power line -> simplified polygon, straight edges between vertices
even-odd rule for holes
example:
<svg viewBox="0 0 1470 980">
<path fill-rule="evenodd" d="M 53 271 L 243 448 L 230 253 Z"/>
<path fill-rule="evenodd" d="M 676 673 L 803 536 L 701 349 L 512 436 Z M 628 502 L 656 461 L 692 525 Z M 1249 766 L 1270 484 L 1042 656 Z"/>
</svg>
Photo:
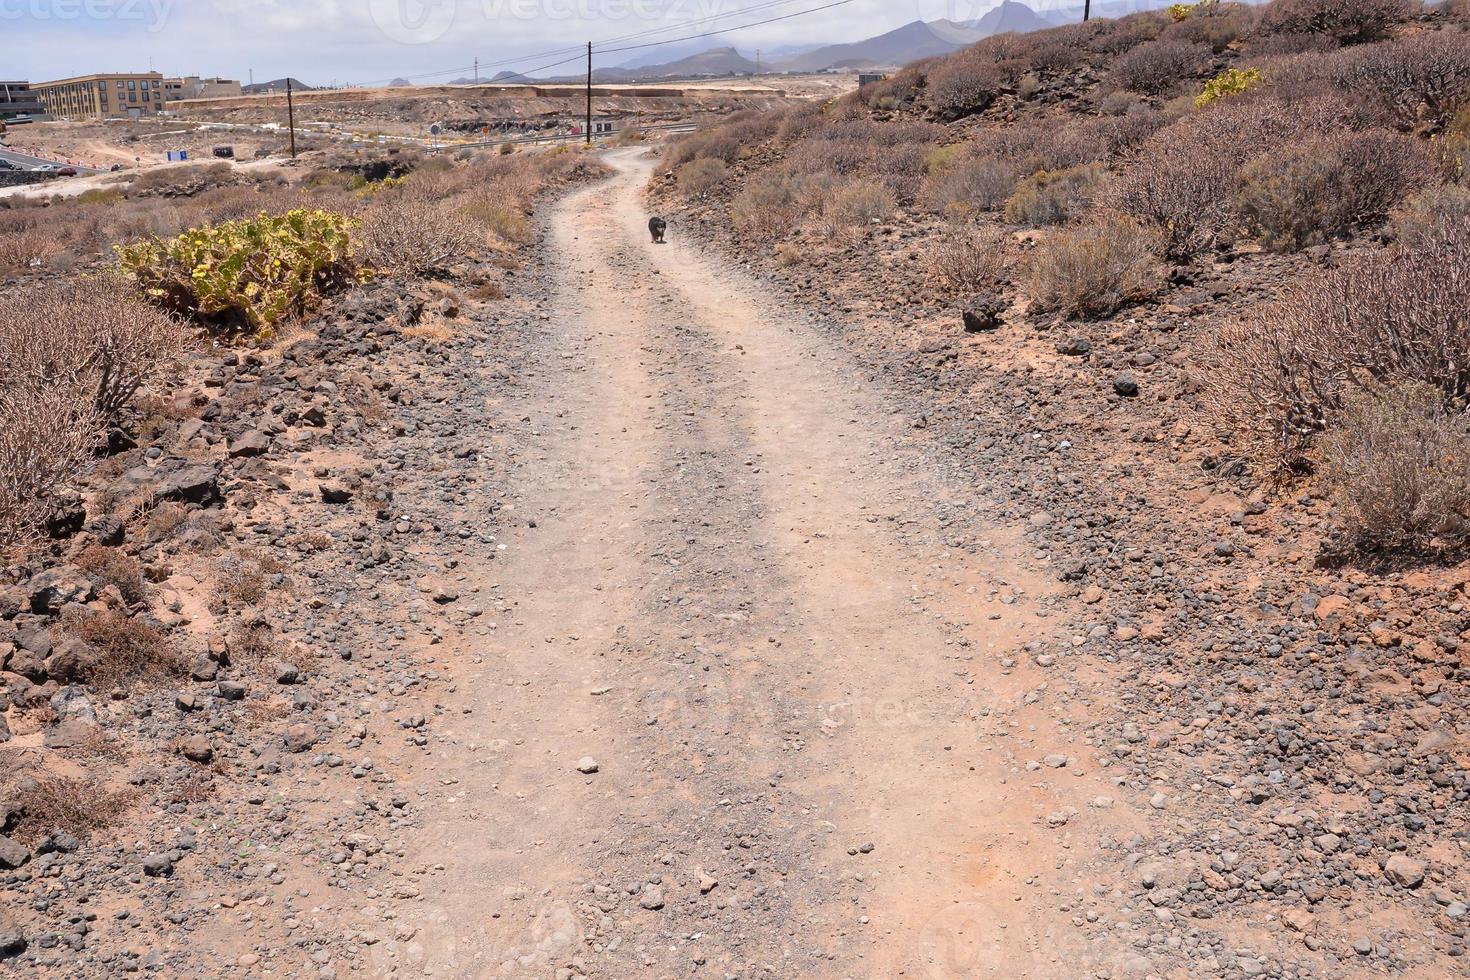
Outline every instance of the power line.
<svg viewBox="0 0 1470 980">
<path fill-rule="evenodd" d="M 741 9 L 714 14 L 677 24 L 663 26 L 603 39 L 599 44 L 615 44 L 725 19 L 730 17 L 752 14 L 793 3 L 799 0 L 766 0 Z M 638 50 L 723 34 L 789 19 L 847 4 L 853 0 L 840 0 L 834 3 L 752 23 L 724 29 L 630 46 L 601 50 L 596 53 L 608 54 L 631 50 Z M 516 74 L 526 75 L 580 59 L 584 48 L 579 45 L 558 48 L 491 62 L 479 62 L 478 68 L 487 70 L 521 64 L 531 60 L 576 52 L 575 56 L 548 66 L 517 71 Z M 384 84 L 400 79 L 412 81 L 465 73 L 476 70 L 475 64 L 438 71 L 359 83 L 365 86 Z"/>
<path fill-rule="evenodd" d="M 766 25 L 850 4 L 854 0 L 836 0 L 836 2 L 749 24 L 677 38 L 668 39 L 663 41 L 602 50 L 602 54 L 610 54 L 653 47 L 685 41 L 714 36 Z"/>
</svg>

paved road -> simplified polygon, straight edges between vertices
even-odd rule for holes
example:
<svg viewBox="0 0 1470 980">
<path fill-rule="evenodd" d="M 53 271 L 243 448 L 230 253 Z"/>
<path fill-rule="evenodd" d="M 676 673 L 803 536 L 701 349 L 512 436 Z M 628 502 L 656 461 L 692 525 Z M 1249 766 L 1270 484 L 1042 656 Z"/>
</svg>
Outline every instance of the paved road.
<svg viewBox="0 0 1470 980">
<path fill-rule="evenodd" d="M 57 163 L 54 161 L 17 152 L 9 149 L 0 149 L 0 159 L 28 170 L 32 170 L 44 165 Z M 91 168 L 76 166 L 78 173 L 96 173 L 101 171 Z"/>
</svg>

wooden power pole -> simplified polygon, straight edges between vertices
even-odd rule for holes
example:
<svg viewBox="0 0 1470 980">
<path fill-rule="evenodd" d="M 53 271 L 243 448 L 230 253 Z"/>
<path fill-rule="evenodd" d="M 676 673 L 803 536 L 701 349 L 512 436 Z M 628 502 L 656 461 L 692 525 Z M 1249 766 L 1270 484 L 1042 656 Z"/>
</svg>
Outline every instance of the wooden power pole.
<svg viewBox="0 0 1470 980">
<path fill-rule="evenodd" d="M 592 132 L 592 97 L 593 75 L 593 44 L 589 41 L 587 45 L 588 54 L 587 63 L 586 96 L 586 121 L 585 135 L 586 145 L 590 147 L 593 143 Z"/>
<path fill-rule="evenodd" d="M 294 120 L 294 102 L 292 90 L 292 81 L 288 74 L 286 81 L 286 90 L 288 106 L 288 122 L 290 138 L 290 152 L 293 159 L 297 156 L 296 142 Z"/>
<path fill-rule="evenodd" d="M 1090 14 L 1091 0 L 1084 0 L 1084 22 L 1090 20 Z"/>
</svg>

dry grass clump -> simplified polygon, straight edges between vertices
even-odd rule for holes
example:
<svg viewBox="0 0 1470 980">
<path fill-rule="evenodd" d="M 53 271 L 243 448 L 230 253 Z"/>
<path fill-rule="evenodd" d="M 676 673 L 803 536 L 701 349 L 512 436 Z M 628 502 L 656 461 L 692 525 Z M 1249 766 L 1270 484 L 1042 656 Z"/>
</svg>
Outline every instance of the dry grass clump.
<svg viewBox="0 0 1470 980">
<path fill-rule="evenodd" d="M 1026 269 L 1027 288 L 1034 304 L 1040 309 L 1051 310 L 1073 318 L 1092 318 L 1107 315 L 1123 306 L 1153 296 L 1163 283 L 1156 252 L 1159 237 L 1123 216 L 1103 214 L 1089 223 L 1060 230 L 1033 253 Z"/>
<path fill-rule="evenodd" d="M 186 674 L 186 660 L 170 640 L 158 629 L 142 619 L 111 610 L 99 612 L 69 613 L 62 618 L 61 632 L 84 641 L 95 653 L 95 659 L 84 667 L 82 675 L 87 681 L 99 687 L 116 687 L 157 681 Z"/>
<path fill-rule="evenodd" d="M 1470 187 L 1457 184 L 1446 184 L 1427 188 L 1408 199 L 1393 217 L 1391 227 L 1395 238 L 1409 249 L 1426 247 L 1470 226 Z"/>
<path fill-rule="evenodd" d="M 79 552 L 72 561 L 75 565 L 104 587 L 111 585 L 117 587 L 125 602 L 131 605 L 140 605 L 148 601 L 150 593 L 141 564 L 133 557 L 115 548 L 92 545 Z"/>
<path fill-rule="evenodd" d="M 723 160 L 716 158 L 701 158 L 689 162 L 679 167 L 676 173 L 677 186 L 685 195 L 696 198 L 702 198 L 712 193 L 723 183 L 727 175 L 728 167 Z"/>
<path fill-rule="evenodd" d="M 1106 176 L 1106 170 L 1101 164 L 1088 164 L 1059 171 L 1041 171 L 1022 181 L 1005 205 L 1005 216 L 1008 223 L 1034 228 L 1066 224 L 1089 210 Z"/>
<path fill-rule="evenodd" d="M 1246 228 L 1268 248 L 1289 251 L 1320 243 L 1366 225 L 1383 221 L 1408 193 L 1434 179 L 1434 162 L 1420 142 L 1383 130 L 1360 132 L 1335 132 L 1297 141 L 1248 164 L 1241 172 L 1235 207 Z"/>
<path fill-rule="evenodd" d="M 1447 412 L 1441 392 L 1428 385 L 1408 383 L 1373 391 L 1359 391 L 1349 396 L 1333 430 L 1323 438 L 1322 452 L 1326 476 L 1335 498 L 1342 532 L 1348 543 L 1360 549 L 1383 550 L 1440 548 L 1470 543 L 1470 437 L 1463 412 Z"/>
<path fill-rule="evenodd" d="M 117 821 L 137 798 L 132 791 L 113 791 L 92 779 L 76 779 L 55 775 L 43 775 L 22 785 L 8 795 L 21 813 L 14 835 L 23 842 L 33 844 L 50 834 L 61 832 L 69 833 L 82 840 Z"/>
<path fill-rule="evenodd" d="M 941 156 L 937 161 L 931 156 L 931 171 L 922 188 L 920 198 L 930 209 L 953 218 L 968 218 L 982 212 L 993 211 L 1002 205 L 1012 193 L 1017 181 L 1014 165 L 991 155 L 948 162 Z"/>
<path fill-rule="evenodd" d="M 1005 236 L 996 229 L 984 229 L 972 226 L 962 226 L 946 231 L 932 247 L 929 253 L 930 268 L 939 285 L 952 293 L 963 294 L 992 287 L 1005 280 L 1010 264 L 1010 255 Z"/>
<path fill-rule="evenodd" d="M 218 597 L 233 605 L 260 605 L 275 587 L 274 576 L 285 574 L 285 567 L 273 556 L 248 549 L 239 549 L 219 562 L 216 589 Z"/>
<path fill-rule="evenodd" d="M 1276 474 L 1310 468 L 1310 451 L 1353 389 L 1415 382 L 1435 389 L 1447 407 L 1465 404 L 1470 394 L 1470 318 L 1470 236 L 1462 231 L 1412 248 L 1397 246 L 1340 268 L 1330 269 L 1285 292 L 1279 301 L 1209 340 L 1199 355 L 1199 373 L 1205 410 L 1221 428 L 1233 433 L 1240 448 Z"/>
<path fill-rule="evenodd" d="M 833 187 L 822 198 L 817 225 L 822 234 L 832 241 L 843 242 L 875 224 L 892 216 L 898 207 L 895 195 L 887 187 L 859 181 Z"/>
<path fill-rule="evenodd" d="M 761 242 L 773 242 L 786 236 L 799 222 L 803 213 L 803 207 L 798 197 L 795 182 L 783 175 L 774 175 L 752 181 L 735 197 L 730 206 L 731 219 L 735 229 L 742 237 Z"/>
</svg>

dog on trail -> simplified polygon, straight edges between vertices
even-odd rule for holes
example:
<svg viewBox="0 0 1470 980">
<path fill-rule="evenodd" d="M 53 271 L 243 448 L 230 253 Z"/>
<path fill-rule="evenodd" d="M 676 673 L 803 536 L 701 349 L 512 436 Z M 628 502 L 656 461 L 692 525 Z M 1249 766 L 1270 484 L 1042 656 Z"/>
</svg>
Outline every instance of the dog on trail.
<svg viewBox="0 0 1470 980">
<path fill-rule="evenodd" d="M 652 217 L 648 226 L 654 244 L 663 244 L 665 241 L 665 235 L 667 228 L 667 222 L 660 217 Z"/>
</svg>

